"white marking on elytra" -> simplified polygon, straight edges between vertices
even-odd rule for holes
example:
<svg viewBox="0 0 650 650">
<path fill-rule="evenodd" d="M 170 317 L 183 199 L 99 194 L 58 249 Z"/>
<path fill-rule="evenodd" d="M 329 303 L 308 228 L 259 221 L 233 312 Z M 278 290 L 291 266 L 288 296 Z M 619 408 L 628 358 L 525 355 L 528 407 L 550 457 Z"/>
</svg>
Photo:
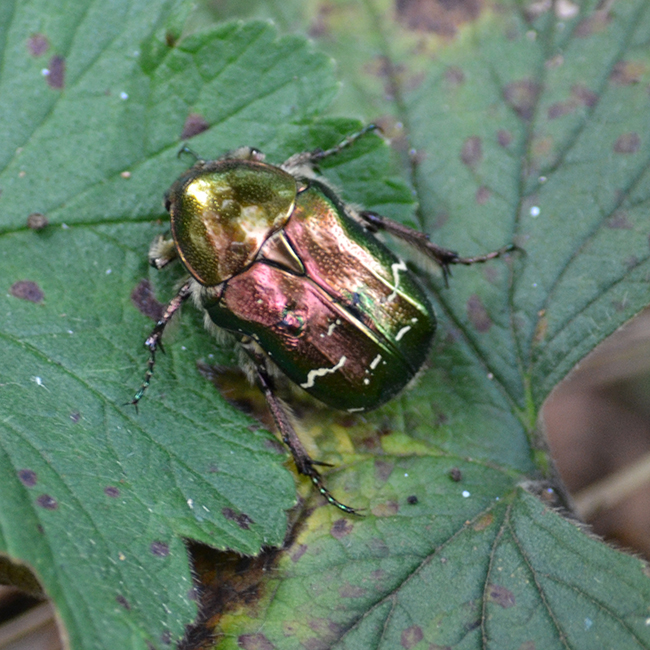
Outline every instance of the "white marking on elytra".
<svg viewBox="0 0 650 650">
<path fill-rule="evenodd" d="M 418 319 L 416 318 L 412 318 L 411 320 L 411 324 L 412 323 L 414 324 L 418 322 Z"/>
<path fill-rule="evenodd" d="M 370 367 L 373 371 L 377 367 L 382 358 L 382 354 L 378 354 L 373 360 L 370 365 Z"/>
<path fill-rule="evenodd" d="M 390 302 L 395 299 L 399 285 L 399 271 L 407 271 L 407 267 L 404 261 L 401 260 L 397 263 L 392 263 L 391 267 L 394 279 L 394 288 L 391 294 L 387 297 L 386 302 Z"/>
<path fill-rule="evenodd" d="M 357 412 L 361 412 L 365 411 L 365 407 L 359 407 L 357 408 L 353 408 L 347 409 L 347 412 L 352 413 Z"/>
<path fill-rule="evenodd" d="M 332 323 L 328 326 L 327 335 L 327 336 L 331 336 L 334 330 L 337 326 L 341 324 L 341 321 L 337 318 L 336 321 Z"/>
<path fill-rule="evenodd" d="M 403 336 L 411 329 L 411 326 L 406 326 L 401 329 L 400 329 L 395 338 L 396 341 L 400 341 Z"/>
<path fill-rule="evenodd" d="M 368 378 L 364 378 L 363 382 L 365 386 L 370 384 L 370 380 Z"/>
<path fill-rule="evenodd" d="M 305 383 L 300 384 L 301 387 L 307 389 L 313 387 L 316 377 L 321 377 L 326 375 L 331 374 L 343 367 L 347 360 L 346 356 L 342 356 L 335 366 L 331 368 L 322 368 L 316 369 L 309 371 L 307 379 Z"/>
</svg>

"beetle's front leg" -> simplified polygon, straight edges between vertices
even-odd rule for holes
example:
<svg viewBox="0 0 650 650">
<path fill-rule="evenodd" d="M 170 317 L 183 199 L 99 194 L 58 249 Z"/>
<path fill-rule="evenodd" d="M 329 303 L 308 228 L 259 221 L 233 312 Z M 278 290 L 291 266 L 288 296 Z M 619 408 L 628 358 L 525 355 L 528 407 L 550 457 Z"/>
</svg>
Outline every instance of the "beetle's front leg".
<svg viewBox="0 0 650 650">
<path fill-rule="evenodd" d="M 166 239 L 163 235 L 160 235 L 155 238 L 150 247 L 148 258 L 150 265 L 159 270 L 163 268 L 178 257 L 178 252 L 174 240 L 171 238 Z"/>
<path fill-rule="evenodd" d="M 177 293 L 167 305 L 163 314 L 156 324 L 151 333 L 145 341 L 144 345 L 149 349 L 150 355 L 147 369 L 144 380 L 141 386 L 130 403 L 137 407 L 138 402 L 140 401 L 149 385 L 154 372 L 155 360 L 155 354 L 158 347 L 164 351 L 161 341 L 165 328 L 185 300 L 191 296 L 191 279 L 184 283 Z"/>
<path fill-rule="evenodd" d="M 311 168 L 316 165 L 323 159 L 336 155 L 341 151 L 355 143 L 359 139 L 371 132 L 376 131 L 381 131 L 381 128 L 375 124 L 370 124 L 358 131 L 348 136 L 338 144 L 328 150 L 319 149 L 299 153 L 292 156 L 282 164 L 282 168 L 290 171 L 299 169 L 303 166 L 307 166 Z"/>
<path fill-rule="evenodd" d="M 471 265 L 477 263 L 483 263 L 501 256 L 516 249 L 515 244 L 509 244 L 495 251 L 472 257 L 462 257 L 456 252 L 439 246 L 430 240 L 427 234 L 414 229 L 370 211 L 362 211 L 358 213 L 365 223 L 367 229 L 373 232 L 384 231 L 402 240 L 437 263 L 442 269 L 445 281 L 450 274 L 449 266 L 453 264 Z"/>
<path fill-rule="evenodd" d="M 246 352 L 254 360 L 259 382 L 283 441 L 290 449 L 299 473 L 309 477 L 319 492 L 328 502 L 343 511 L 350 514 L 360 514 L 357 510 L 340 502 L 335 498 L 324 484 L 322 477 L 319 472 L 315 469 L 314 465 L 328 465 L 312 460 L 296 433 L 285 408 L 279 399 L 275 394 L 273 381 L 267 370 L 264 362 L 261 356 L 250 350 L 245 348 Z"/>
</svg>

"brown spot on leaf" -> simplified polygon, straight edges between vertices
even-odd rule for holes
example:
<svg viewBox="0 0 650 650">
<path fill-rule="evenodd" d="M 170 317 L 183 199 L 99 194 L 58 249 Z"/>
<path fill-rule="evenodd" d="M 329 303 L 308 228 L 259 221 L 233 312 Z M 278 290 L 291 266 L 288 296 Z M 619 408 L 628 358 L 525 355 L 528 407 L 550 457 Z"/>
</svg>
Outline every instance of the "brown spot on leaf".
<svg viewBox="0 0 650 650">
<path fill-rule="evenodd" d="M 48 221 L 46 217 L 41 213 L 36 212 L 29 215 L 27 219 L 27 227 L 32 230 L 39 231 L 44 229 L 48 225 Z"/>
<path fill-rule="evenodd" d="M 457 467 L 454 467 L 450 469 L 449 474 L 450 478 L 455 482 L 460 482 L 462 479 L 462 474 L 461 470 Z"/>
<path fill-rule="evenodd" d="M 74 424 L 78 423 L 81 417 L 80 413 L 78 411 L 74 411 L 70 413 L 70 419 Z"/>
<path fill-rule="evenodd" d="M 233 521 L 241 528 L 245 530 L 250 530 L 250 525 L 254 523 L 251 517 L 243 513 L 238 513 L 232 509 L 228 507 L 223 507 L 222 512 L 223 516 L 227 519 Z"/>
<path fill-rule="evenodd" d="M 153 541 L 150 546 L 150 551 L 154 556 L 159 557 L 167 557 L 169 554 L 169 547 L 167 543 L 160 541 Z"/>
<path fill-rule="evenodd" d="M 589 108 L 593 108 L 597 104 L 599 97 L 595 92 L 580 84 L 572 85 L 571 93 L 572 97 L 580 104 Z"/>
<path fill-rule="evenodd" d="M 484 278 L 489 282 L 495 285 L 500 277 L 500 274 L 497 268 L 493 266 L 484 265 L 481 271 Z"/>
<path fill-rule="evenodd" d="M 538 344 L 543 341 L 546 335 L 548 328 L 548 320 L 545 316 L 541 316 L 536 326 L 533 338 L 534 343 Z"/>
<path fill-rule="evenodd" d="M 611 229 L 616 229 L 631 230 L 633 226 L 628 219 L 626 213 L 622 211 L 613 214 L 606 222 L 606 226 Z"/>
<path fill-rule="evenodd" d="M 44 295 L 38 284 L 34 282 L 26 280 L 22 280 L 14 283 L 10 288 L 10 294 L 17 298 L 35 303 L 39 303 L 43 301 Z"/>
<path fill-rule="evenodd" d="M 308 619 L 309 628 L 318 634 L 318 639 L 308 639 L 308 641 L 325 643 L 325 650 L 326 650 L 332 647 L 332 642 L 341 635 L 345 628 L 331 619 L 320 617 L 317 617 Z"/>
<path fill-rule="evenodd" d="M 468 317 L 471 323 L 478 332 L 484 333 L 488 331 L 492 325 L 492 321 L 489 316 L 479 296 L 475 294 L 467 300 L 467 311 Z"/>
<path fill-rule="evenodd" d="M 570 113 L 574 111 L 575 107 L 571 102 L 558 102 L 549 106 L 547 113 L 548 119 L 551 120 L 556 119 Z"/>
<path fill-rule="evenodd" d="M 611 16 L 608 12 L 601 10 L 597 10 L 590 16 L 579 23 L 574 32 L 575 36 L 581 38 L 586 38 L 596 33 L 603 32 L 611 20 Z"/>
<path fill-rule="evenodd" d="M 484 205 L 488 201 L 491 196 L 491 192 L 486 186 L 480 186 L 476 192 L 475 198 L 478 205 Z"/>
<path fill-rule="evenodd" d="M 113 486 L 106 486 L 104 489 L 104 493 L 108 496 L 114 498 L 119 497 L 120 493 L 119 489 L 117 487 Z"/>
<path fill-rule="evenodd" d="M 35 471 L 28 469 L 20 469 L 17 474 L 20 481 L 27 487 L 32 487 L 36 485 L 37 481 L 37 475 Z"/>
<path fill-rule="evenodd" d="M 482 0 L 396 0 L 396 7 L 397 19 L 402 25 L 411 30 L 431 32 L 446 36 L 454 36 L 458 27 L 464 23 L 476 20 L 480 13 Z"/>
<path fill-rule="evenodd" d="M 116 599 L 117 603 L 121 605 L 127 611 L 131 609 L 131 607 L 127 599 L 123 596 L 119 594 L 116 597 Z"/>
<path fill-rule="evenodd" d="M 534 160 L 548 156 L 553 151 L 554 141 L 551 135 L 541 135 L 539 136 L 534 136 L 530 145 L 532 156 Z"/>
<path fill-rule="evenodd" d="M 641 142 L 639 135 L 635 132 L 631 132 L 620 135 L 615 143 L 613 148 L 616 153 L 627 154 L 635 153 L 639 150 Z"/>
<path fill-rule="evenodd" d="M 509 590 L 502 586 L 496 585 L 490 585 L 488 591 L 488 596 L 489 600 L 499 605 L 505 609 L 509 608 L 515 605 L 515 599 L 513 593 Z"/>
<path fill-rule="evenodd" d="M 178 40 L 176 35 L 172 32 L 171 31 L 167 31 L 165 35 L 165 39 L 166 45 L 170 48 L 174 48 Z"/>
<path fill-rule="evenodd" d="M 469 167 L 474 167 L 479 163 L 482 158 L 482 147 L 481 138 L 477 136 L 470 136 L 465 141 L 462 148 L 460 156 L 462 162 Z"/>
<path fill-rule="evenodd" d="M 382 581 L 386 578 L 387 574 L 385 570 L 381 569 L 376 569 L 371 572 L 369 577 L 374 581 Z"/>
<path fill-rule="evenodd" d="M 63 89 L 65 82 L 65 60 L 61 57 L 55 54 L 50 60 L 48 65 L 46 77 L 47 82 L 50 87 L 56 89 Z"/>
<path fill-rule="evenodd" d="M 331 535 L 337 539 L 340 539 L 350 534 L 354 527 L 350 521 L 346 519 L 340 518 L 333 523 L 330 530 Z"/>
<path fill-rule="evenodd" d="M 165 305 L 156 300 L 151 284 L 148 279 L 143 279 L 136 285 L 131 294 L 131 300 L 135 307 L 144 315 L 155 321 L 159 321 L 165 311 Z"/>
<path fill-rule="evenodd" d="M 372 507 L 372 514 L 377 517 L 388 517 L 393 516 L 399 512 L 399 503 L 394 500 L 390 500 L 377 504 Z"/>
<path fill-rule="evenodd" d="M 39 56 L 45 53 L 49 48 L 49 42 L 46 36 L 39 33 L 35 33 L 29 37 L 27 43 L 27 47 L 31 55 L 35 57 Z"/>
<path fill-rule="evenodd" d="M 494 517 L 493 513 L 488 513 L 477 520 L 473 526 L 473 529 L 478 532 L 482 531 L 488 528 L 494 521 Z"/>
<path fill-rule="evenodd" d="M 305 554 L 308 549 L 308 545 L 304 544 L 299 544 L 292 552 L 290 556 L 294 563 L 299 561 L 301 557 Z"/>
<path fill-rule="evenodd" d="M 552 4 L 551 0 L 534 0 L 526 4 L 524 8 L 524 13 L 528 21 L 532 22 L 548 11 L 552 8 Z"/>
<path fill-rule="evenodd" d="M 385 483 L 390 476 L 394 468 L 394 463 L 389 461 L 381 460 L 375 460 L 374 467 L 376 480 L 381 483 Z"/>
<path fill-rule="evenodd" d="M 331 4 L 321 3 L 319 7 L 317 16 L 310 26 L 308 32 L 310 37 L 315 39 L 327 36 L 331 30 L 329 16 L 333 13 L 334 8 Z"/>
<path fill-rule="evenodd" d="M 423 638 L 423 633 L 421 627 L 414 625 L 402 631 L 401 638 L 401 646 L 409 650 L 418 644 Z"/>
<path fill-rule="evenodd" d="M 497 134 L 497 141 L 499 145 L 505 148 L 512 142 L 512 135 L 506 130 L 500 129 Z"/>
<path fill-rule="evenodd" d="M 263 633 L 255 633 L 253 634 L 248 634 L 240 635 L 237 640 L 238 646 L 244 650 L 274 650 L 275 647 Z"/>
<path fill-rule="evenodd" d="M 446 81 L 455 86 L 461 85 L 465 81 L 465 77 L 464 73 L 462 69 L 456 66 L 451 66 L 446 69 L 445 74 Z"/>
<path fill-rule="evenodd" d="M 612 83 L 620 86 L 635 84 L 639 83 L 646 71 L 646 67 L 641 61 L 618 61 L 613 68 L 609 78 Z"/>
<path fill-rule="evenodd" d="M 437 229 L 441 228 L 446 224 L 449 219 L 449 213 L 446 211 L 442 211 L 437 213 L 435 217 L 435 221 L 432 225 L 432 229 Z"/>
<path fill-rule="evenodd" d="M 481 625 L 481 618 L 477 618 L 476 620 L 465 625 L 464 627 L 467 632 L 469 632 L 480 627 Z"/>
<path fill-rule="evenodd" d="M 36 501 L 37 501 L 38 505 L 45 509 L 50 510 L 55 510 L 58 508 L 58 504 L 56 500 L 51 496 L 47 494 L 43 494 L 38 497 Z"/>
<path fill-rule="evenodd" d="M 203 116 L 197 113 L 190 113 L 185 122 L 181 135 L 181 139 L 184 140 L 189 139 L 209 129 L 210 126 Z"/>
<path fill-rule="evenodd" d="M 350 583 L 345 583 L 339 590 L 339 596 L 342 598 L 361 598 L 367 596 L 367 590 L 359 586 L 348 584 Z"/>
<path fill-rule="evenodd" d="M 557 54 L 544 62 L 547 69 L 555 69 L 561 67 L 564 63 L 564 58 L 562 54 Z"/>
<path fill-rule="evenodd" d="M 527 641 L 523 643 L 522 643 L 517 650 L 536 650 L 536 646 L 534 641 Z"/>
<path fill-rule="evenodd" d="M 538 94 L 540 89 L 539 85 L 532 80 L 528 79 L 512 82 L 505 87 L 504 92 L 504 98 L 506 102 L 516 113 L 522 119 L 528 121 L 533 117 Z"/>
</svg>

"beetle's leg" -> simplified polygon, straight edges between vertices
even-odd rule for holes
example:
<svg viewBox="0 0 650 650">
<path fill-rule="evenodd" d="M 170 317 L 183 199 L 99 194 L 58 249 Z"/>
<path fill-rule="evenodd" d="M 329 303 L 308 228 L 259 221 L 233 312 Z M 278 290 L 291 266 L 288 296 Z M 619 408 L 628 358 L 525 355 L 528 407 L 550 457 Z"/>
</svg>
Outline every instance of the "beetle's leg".
<svg viewBox="0 0 650 650">
<path fill-rule="evenodd" d="M 455 264 L 471 265 L 477 263 L 482 263 L 499 257 L 518 248 L 513 244 L 509 244 L 495 251 L 472 257 L 462 257 L 456 252 L 442 247 L 430 241 L 427 234 L 408 227 L 402 224 L 370 211 L 363 211 L 358 213 L 366 223 L 366 228 L 372 232 L 384 231 L 402 240 L 439 264 L 442 269 L 446 284 L 450 271 L 450 265 Z"/>
<path fill-rule="evenodd" d="M 245 348 L 246 351 L 254 361 L 260 385 L 264 394 L 283 441 L 290 449 L 299 473 L 309 477 L 322 496 L 332 505 L 349 514 L 359 514 L 357 510 L 340 502 L 333 496 L 325 485 L 319 472 L 315 469 L 314 465 L 329 465 L 312 460 L 297 435 L 285 408 L 275 394 L 273 381 L 266 369 L 263 359 L 253 351 Z"/>
<path fill-rule="evenodd" d="M 162 316 L 153 329 L 151 333 L 145 341 L 144 345 L 149 349 L 150 355 L 144 380 L 141 386 L 130 403 L 136 407 L 149 386 L 154 371 L 156 350 L 159 348 L 164 351 L 162 345 L 161 341 L 164 330 L 167 325 L 186 299 L 191 295 L 191 281 L 188 280 L 179 290 L 172 300 L 168 303 Z"/>
<path fill-rule="evenodd" d="M 171 238 L 166 238 L 162 235 L 160 235 L 155 238 L 150 247 L 148 258 L 150 265 L 159 270 L 163 268 L 178 257 L 178 252 L 174 240 Z"/>
<path fill-rule="evenodd" d="M 325 158 L 338 154 L 342 150 L 350 146 L 360 138 L 368 133 L 377 130 L 381 130 L 380 127 L 374 124 L 370 124 L 357 132 L 352 134 L 347 137 L 337 145 L 327 150 L 318 149 L 299 153 L 292 156 L 283 163 L 281 167 L 291 173 L 295 173 L 296 171 L 306 167 L 312 169 L 317 163 Z"/>
<path fill-rule="evenodd" d="M 314 164 L 323 159 L 337 154 L 342 150 L 350 146 L 363 136 L 369 133 L 377 130 L 381 131 L 381 127 L 375 124 L 368 124 L 359 131 L 351 134 L 338 144 L 331 148 L 326 150 L 318 149 L 311 152 L 307 152 L 308 160 L 307 162 Z"/>
</svg>

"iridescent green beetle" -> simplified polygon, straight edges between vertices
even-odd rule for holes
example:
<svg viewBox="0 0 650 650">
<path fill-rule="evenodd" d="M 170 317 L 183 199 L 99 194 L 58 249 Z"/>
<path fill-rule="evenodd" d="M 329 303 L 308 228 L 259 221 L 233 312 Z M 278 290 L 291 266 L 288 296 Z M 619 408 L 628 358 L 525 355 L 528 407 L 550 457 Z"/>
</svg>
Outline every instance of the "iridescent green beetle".
<svg viewBox="0 0 650 650">
<path fill-rule="evenodd" d="M 166 195 L 166 207 L 170 214 L 173 239 L 157 238 L 150 249 L 150 263 L 159 270 L 178 256 L 191 276 L 178 291 L 145 343 L 151 354 L 145 381 L 132 402 L 137 405 L 150 381 L 164 328 L 181 305 L 189 296 L 206 313 L 206 326 L 215 333 L 232 339 L 244 353 L 246 371 L 262 388 L 283 440 L 292 452 L 298 471 L 309 477 L 328 502 L 351 514 L 357 511 L 332 497 L 297 435 L 274 387 L 278 377 L 285 377 L 317 399 L 334 408 L 354 412 L 370 411 L 392 398 L 414 378 L 428 356 L 436 326 L 435 315 L 428 298 L 405 264 L 372 234 L 382 230 L 402 239 L 437 262 L 447 275 L 449 265 L 484 262 L 512 250 L 512 246 L 478 257 L 466 258 L 431 243 L 426 235 L 376 214 L 358 210 L 343 202 L 326 181 L 316 175 L 314 168 L 319 161 L 342 150 L 376 127 L 372 124 L 331 149 L 295 154 L 279 167 L 267 164 L 259 151 L 245 147 L 212 161 L 200 160 L 174 183 Z"/>
</svg>

